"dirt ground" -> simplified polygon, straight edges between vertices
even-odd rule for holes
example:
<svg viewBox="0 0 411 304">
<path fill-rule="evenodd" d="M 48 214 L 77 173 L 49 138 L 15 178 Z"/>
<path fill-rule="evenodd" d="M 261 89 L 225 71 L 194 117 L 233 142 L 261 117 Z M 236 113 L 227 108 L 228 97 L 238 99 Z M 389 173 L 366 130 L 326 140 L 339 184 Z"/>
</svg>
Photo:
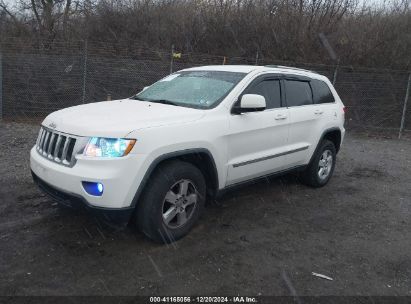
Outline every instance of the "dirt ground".
<svg viewBox="0 0 411 304">
<path fill-rule="evenodd" d="M 199 223 L 187 237 L 171 246 L 153 244 L 131 228 L 121 231 L 116 231 L 103 226 L 89 216 L 60 208 L 50 199 L 42 194 L 32 182 L 29 169 L 29 150 L 35 141 L 39 128 L 24 124 L 0 123 L 0 295 L 239 295 L 411 295 L 411 141 L 348 135 L 339 156 L 334 176 L 329 184 L 321 189 L 312 189 L 299 184 L 294 176 L 266 180 L 229 194 L 216 205 L 209 206 Z M 313 276 L 312 271 L 334 278 L 330 281 Z"/>
</svg>

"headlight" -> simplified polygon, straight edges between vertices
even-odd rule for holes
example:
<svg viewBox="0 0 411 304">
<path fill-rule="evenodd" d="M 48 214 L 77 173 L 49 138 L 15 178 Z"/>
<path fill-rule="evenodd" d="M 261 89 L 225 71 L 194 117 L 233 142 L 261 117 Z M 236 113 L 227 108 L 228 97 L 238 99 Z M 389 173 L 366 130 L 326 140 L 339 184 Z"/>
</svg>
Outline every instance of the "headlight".
<svg viewBox="0 0 411 304">
<path fill-rule="evenodd" d="M 105 157 L 109 158 L 120 157 L 127 155 L 131 151 L 136 141 L 135 139 L 108 138 L 91 137 L 88 142 L 85 148 L 83 155 L 91 157 Z"/>
</svg>

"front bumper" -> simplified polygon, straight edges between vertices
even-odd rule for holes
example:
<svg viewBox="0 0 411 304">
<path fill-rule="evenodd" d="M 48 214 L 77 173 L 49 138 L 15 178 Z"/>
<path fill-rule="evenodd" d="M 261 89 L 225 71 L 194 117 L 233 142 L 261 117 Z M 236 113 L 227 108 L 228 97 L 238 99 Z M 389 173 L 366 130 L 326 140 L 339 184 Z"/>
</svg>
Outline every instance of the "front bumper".
<svg viewBox="0 0 411 304">
<path fill-rule="evenodd" d="M 77 197 L 81 197 L 89 205 L 93 207 L 113 209 L 127 208 L 132 206 L 133 200 L 137 190 L 140 184 L 145 171 L 145 155 L 141 154 L 130 154 L 124 157 L 113 159 L 100 159 L 86 158 L 82 156 L 77 156 L 75 165 L 70 168 L 51 161 L 39 154 L 34 146 L 30 153 L 30 165 L 31 169 L 36 176 L 47 184 L 61 192 L 72 194 Z M 98 182 L 104 184 L 104 193 L 100 196 L 91 195 L 84 190 L 82 183 L 83 182 Z"/>
<path fill-rule="evenodd" d="M 133 207 L 123 208 L 106 208 L 96 207 L 91 205 L 82 197 L 78 195 L 72 193 L 68 193 L 60 190 L 47 183 L 41 179 L 31 170 L 33 180 L 39 187 L 42 190 L 63 206 L 79 210 L 85 210 L 105 222 L 120 225 L 124 225 L 128 223 L 133 213 L 134 209 Z"/>
</svg>

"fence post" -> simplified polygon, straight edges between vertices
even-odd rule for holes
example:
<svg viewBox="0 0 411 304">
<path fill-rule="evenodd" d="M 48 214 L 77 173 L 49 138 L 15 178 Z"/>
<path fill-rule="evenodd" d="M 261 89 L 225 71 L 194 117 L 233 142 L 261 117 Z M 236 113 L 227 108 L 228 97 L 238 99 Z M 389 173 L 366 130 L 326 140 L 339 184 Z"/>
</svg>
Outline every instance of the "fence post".
<svg viewBox="0 0 411 304">
<path fill-rule="evenodd" d="M 334 87 L 337 79 L 338 74 L 339 62 L 340 62 L 338 59 L 337 64 L 334 71 L 333 77 L 333 81 L 332 83 Z"/>
<path fill-rule="evenodd" d="M 404 129 L 406 112 L 407 110 L 407 105 L 409 97 L 410 92 L 411 80 L 411 73 L 409 73 L 409 75 L 407 85 L 406 93 L 404 101 L 403 110 L 400 127 L 399 134 L 398 138 L 400 139 L 402 135 L 402 133 Z"/>
<path fill-rule="evenodd" d="M 3 70 L 2 59 L 3 59 L 2 54 L 2 46 L 0 43 L 0 121 L 4 120 L 3 119 L 3 72 L 2 74 Z"/>
<path fill-rule="evenodd" d="M 87 69 L 88 51 L 88 41 L 87 38 L 84 42 L 84 53 L 83 72 L 82 97 L 82 101 L 83 105 L 85 103 L 86 93 L 86 83 Z"/>
<path fill-rule="evenodd" d="M 256 59 L 255 64 L 257 67 L 259 58 L 259 53 L 257 49 L 256 55 Z"/>
<path fill-rule="evenodd" d="M 174 73 L 173 72 L 173 67 L 174 55 L 175 49 L 174 44 L 172 44 L 171 49 L 171 53 L 170 68 L 170 74 Z"/>
</svg>

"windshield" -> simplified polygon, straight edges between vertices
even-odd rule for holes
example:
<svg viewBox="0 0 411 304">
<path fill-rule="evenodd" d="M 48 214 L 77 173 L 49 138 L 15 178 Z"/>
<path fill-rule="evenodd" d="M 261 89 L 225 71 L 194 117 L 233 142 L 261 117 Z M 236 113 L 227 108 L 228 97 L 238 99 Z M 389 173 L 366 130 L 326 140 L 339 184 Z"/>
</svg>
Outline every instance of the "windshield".
<svg viewBox="0 0 411 304">
<path fill-rule="evenodd" d="M 212 108 L 222 101 L 232 89 L 246 74 L 244 73 L 217 71 L 186 71 L 172 74 L 155 83 L 135 96 L 134 98 L 140 100 L 197 108 Z"/>
</svg>

